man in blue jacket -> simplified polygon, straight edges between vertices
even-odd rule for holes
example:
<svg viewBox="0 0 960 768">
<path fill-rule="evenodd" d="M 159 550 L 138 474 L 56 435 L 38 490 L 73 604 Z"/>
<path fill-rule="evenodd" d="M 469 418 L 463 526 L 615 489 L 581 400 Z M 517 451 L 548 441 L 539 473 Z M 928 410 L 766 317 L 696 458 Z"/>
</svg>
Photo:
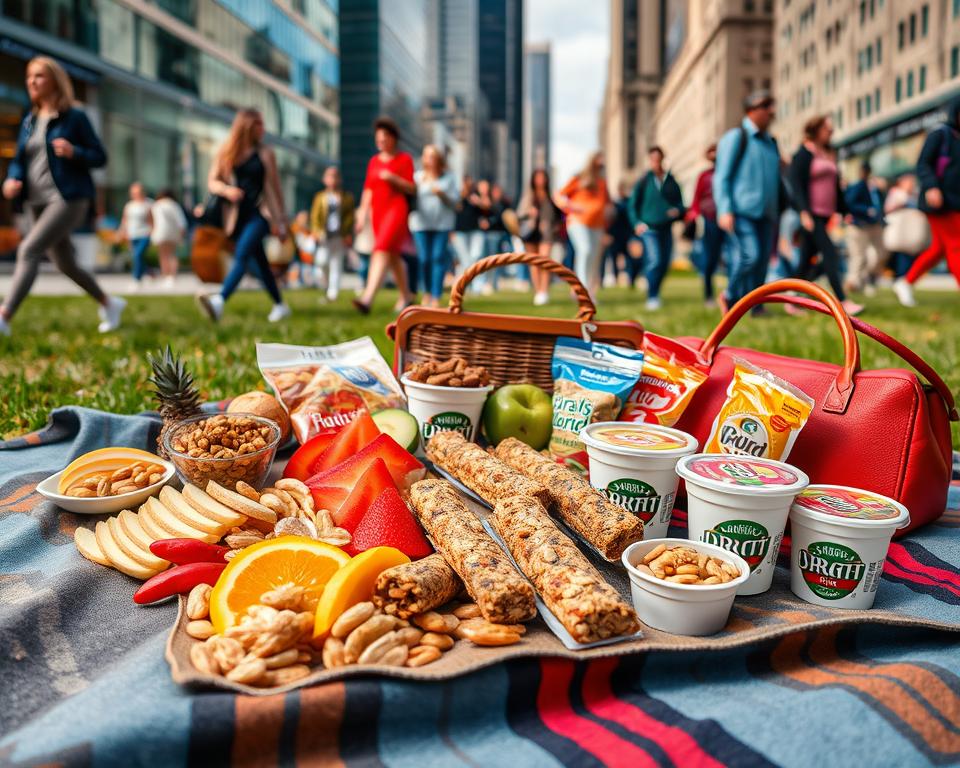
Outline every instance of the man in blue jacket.
<svg viewBox="0 0 960 768">
<path fill-rule="evenodd" d="M 745 116 L 740 126 L 728 130 L 718 143 L 716 165 L 713 181 L 713 191 L 717 209 L 717 224 L 728 234 L 729 242 L 728 286 L 725 294 L 721 294 L 719 302 L 723 311 L 764 282 L 773 244 L 775 225 L 779 210 L 781 160 L 776 142 L 767 131 L 775 116 L 775 101 L 769 91 L 759 90 L 750 94 L 744 102 Z"/>
<path fill-rule="evenodd" d="M 882 195 L 871 175 L 872 171 L 869 162 L 864 161 L 861 166 L 859 180 L 847 188 L 844 195 L 848 211 L 853 218 L 852 225 L 848 227 L 846 235 L 849 258 L 844 288 L 849 292 L 863 290 L 869 297 L 876 293 L 875 283 L 877 275 L 886 261 L 887 256 L 883 243 L 883 206 Z"/>
</svg>

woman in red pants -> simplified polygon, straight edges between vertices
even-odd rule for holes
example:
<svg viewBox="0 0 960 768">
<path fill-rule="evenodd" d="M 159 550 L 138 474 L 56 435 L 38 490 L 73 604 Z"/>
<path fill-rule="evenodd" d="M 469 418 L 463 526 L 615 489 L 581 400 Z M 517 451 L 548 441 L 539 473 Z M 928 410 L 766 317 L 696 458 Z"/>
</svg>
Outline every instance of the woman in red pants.
<svg viewBox="0 0 960 768">
<path fill-rule="evenodd" d="M 946 122 L 928 134 L 918 158 L 917 175 L 920 185 L 920 208 L 926 213 L 931 231 L 931 245 L 918 256 L 905 277 L 894 282 L 894 291 L 903 306 L 916 306 L 912 286 L 942 258 L 946 257 L 948 268 L 960 285 L 960 119 L 960 96 L 948 104 Z"/>
</svg>

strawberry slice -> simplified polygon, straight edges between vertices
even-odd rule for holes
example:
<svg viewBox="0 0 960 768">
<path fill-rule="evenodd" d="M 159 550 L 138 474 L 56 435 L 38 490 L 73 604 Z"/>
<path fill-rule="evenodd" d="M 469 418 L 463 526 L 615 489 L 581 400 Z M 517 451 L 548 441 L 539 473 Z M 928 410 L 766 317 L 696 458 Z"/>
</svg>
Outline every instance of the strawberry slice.
<svg viewBox="0 0 960 768">
<path fill-rule="evenodd" d="M 332 506 L 330 500 L 324 500 L 324 495 L 333 499 L 338 498 L 337 494 L 328 489 L 339 488 L 345 491 L 340 503 L 360 482 L 362 476 L 378 458 L 383 460 L 395 484 L 404 493 L 409 489 L 410 485 L 423 477 L 426 471 L 423 465 L 388 435 L 380 434 L 375 440 L 350 458 L 333 467 L 308 478 L 305 483 L 311 490 L 318 505 L 336 513 L 340 505 Z"/>
<path fill-rule="evenodd" d="M 352 556 L 377 546 L 388 546 L 396 548 L 413 559 L 421 558 L 431 554 L 433 550 L 423 531 L 395 487 L 388 487 L 376 499 L 354 530 L 351 542 L 343 549 Z"/>
<path fill-rule="evenodd" d="M 368 512 L 375 500 L 388 489 L 397 489 L 384 461 L 378 457 L 363 474 L 357 484 L 343 502 L 338 511 L 333 512 L 333 518 L 337 525 L 352 533 L 363 517 Z"/>
<path fill-rule="evenodd" d="M 357 453 L 372 442 L 381 433 L 368 411 L 364 407 L 352 421 L 337 432 L 332 441 L 312 464 L 308 476 L 327 470 L 341 463 Z"/>
</svg>

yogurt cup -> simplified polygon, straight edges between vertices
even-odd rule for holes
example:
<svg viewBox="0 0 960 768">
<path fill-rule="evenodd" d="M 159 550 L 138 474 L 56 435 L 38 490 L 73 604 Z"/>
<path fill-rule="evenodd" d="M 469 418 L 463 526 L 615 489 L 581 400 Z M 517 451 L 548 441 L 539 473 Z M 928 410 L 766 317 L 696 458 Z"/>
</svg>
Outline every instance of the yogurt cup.
<svg viewBox="0 0 960 768">
<path fill-rule="evenodd" d="M 801 599 L 820 606 L 849 609 L 869 609 L 874 603 L 890 541 L 895 531 L 909 524 L 910 514 L 902 504 L 882 495 L 852 487 L 829 485 L 811 485 L 795 499 L 790 514 L 792 538 L 791 553 L 791 590 Z"/>
<path fill-rule="evenodd" d="M 644 523 L 644 539 L 659 538 L 667 535 L 679 480 L 676 473 L 676 463 L 681 457 L 694 453 L 698 447 L 698 442 L 693 436 L 673 428 L 641 423 L 613 422 L 599 422 L 588 425 L 579 435 L 586 446 L 589 459 L 589 475 L 591 484 L 602 492 L 612 501 L 640 517 Z"/>
<path fill-rule="evenodd" d="M 685 480 L 688 499 L 688 535 L 690 539 L 716 545 L 740 555 L 750 565 L 750 578 L 739 588 L 738 595 L 751 595 L 765 592 L 771 585 L 779 549 L 791 505 L 797 494 L 809 485 L 809 478 L 800 470 L 788 464 L 771 459 L 719 454 L 696 454 L 681 459 L 677 466 L 677 473 Z"/>
<path fill-rule="evenodd" d="M 741 557 L 725 549 L 700 542 L 692 543 L 684 539 L 662 538 L 641 541 L 630 545 L 624 552 L 621 559 L 628 573 L 634 607 L 640 619 L 649 627 L 680 635 L 700 636 L 714 634 L 725 627 L 738 589 L 749 579 L 749 567 Z M 645 555 L 660 544 L 688 546 L 702 553 L 720 558 L 733 564 L 742 574 L 728 583 L 711 585 L 689 585 L 665 581 L 639 571 L 636 567 Z"/>
<path fill-rule="evenodd" d="M 410 380 L 406 375 L 401 380 L 408 402 L 408 410 L 416 419 L 419 425 L 420 441 L 415 454 L 424 457 L 424 449 L 427 442 L 433 434 L 439 431 L 459 431 L 468 441 L 474 441 L 478 430 L 485 401 L 493 386 L 489 385 L 482 387 L 451 387 L 432 385 Z"/>
</svg>

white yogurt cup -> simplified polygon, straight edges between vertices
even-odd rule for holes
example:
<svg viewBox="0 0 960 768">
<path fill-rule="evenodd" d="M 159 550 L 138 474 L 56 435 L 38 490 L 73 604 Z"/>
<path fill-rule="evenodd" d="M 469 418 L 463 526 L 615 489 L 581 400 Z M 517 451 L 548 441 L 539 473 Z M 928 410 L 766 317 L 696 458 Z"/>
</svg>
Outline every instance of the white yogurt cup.
<svg viewBox="0 0 960 768">
<path fill-rule="evenodd" d="M 675 538 L 661 538 L 642 541 L 631 545 L 623 552 L 622 559 L 630 580 L 633 604 L 639 617 L 647 626 L 674 634 L 696 636 L 715 634 L 726 625 L 737 591 L 749 579 L 749 567 L 741 557 L 727 550 L 708 544 Z M 742 574 L 728 583 L 705 585 L 688 585 L 662 580 L 638 570 L 636 566 L 642 562 L 644 556 L 660 544 L 687 546 L 701 553 L 720 558 L 734 565 Z"/>
<path fill-rule="evenodd" d="M 688 535 L 690 539 L 716 545 L 740 555 L 750 566 L 751 576 L 739 590 L 740 595 L 760 594 L 770 588 L 790 507 L 796 495 L 810 484 L 807 475 L 792 465 L 771 459 L 715 454 L 697 454 L 680 459 L 676 472 L 685 480 L 688 499 Z"/>
<path fill-rule="evenodd" d="M 579 435 L 586 446 L 589 459 L 589 475 L 591 484 L 602 492 L 612 501 L 640 517 L 644 523 L 644 539 L 659 538 L 667 535 L 679 480 L 676 473 L 676 463 L 681 457 L 694 453 L 698 447 L 698 442 L 693 436 L 676 429 L 650 424 L 618 422 L 598 422 L 587 426 Z"/>
<path fill-rule="evenodd" d="M 401 380 L 408 402 L 408 410 L 416 419 L 419 425 L 420 441 L 416 451 L 417 456 L 423 456 L 426 443 L 437 431 L 459 431 L 468 441 L 474 441 L 480 422 L 483 406 L 493 386 L 489 385 L 482 387 L 451 387 L 431 385 L 410 380 L 406 375 Z"/>
<path fill-rule="evenodd" d="M 909 524 L 910 516 L 906 508 L 895 500 L 871 492 L 845 486 L 811 485 L 795 499 L 790 514 L 792 539 L 791 546 L 791 589 L 798 597 L 813 604 L 835 608 L 868 609 L 874 604 L 891 538 L 896 530 Z"/>
</svg>

